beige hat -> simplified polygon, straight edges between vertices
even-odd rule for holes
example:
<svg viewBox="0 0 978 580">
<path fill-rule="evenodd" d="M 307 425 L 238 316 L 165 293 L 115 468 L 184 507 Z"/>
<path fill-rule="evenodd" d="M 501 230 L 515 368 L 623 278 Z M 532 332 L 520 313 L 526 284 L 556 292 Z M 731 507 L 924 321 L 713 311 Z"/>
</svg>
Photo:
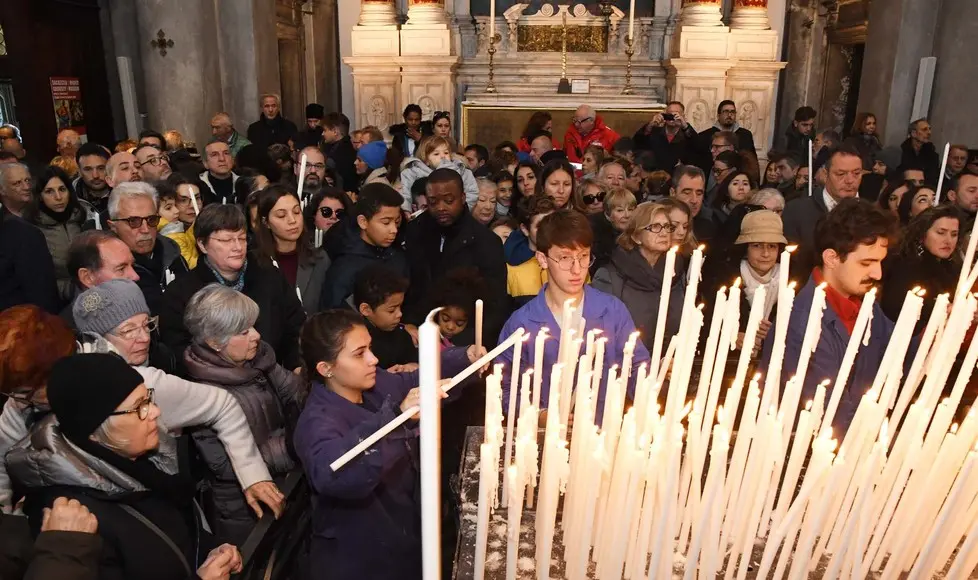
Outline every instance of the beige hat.
<svg viewBox="0 0 978 580">
<path fill-rule="evenodd" d="M 784 237 L 781 217 L 773 211 L 764 209 L 753 211 L 747 214 L 743 219 L 739 236 L 734 244 L 761 243 L 767 243 L 786 244 L 788 240 Z"/>
</svg>

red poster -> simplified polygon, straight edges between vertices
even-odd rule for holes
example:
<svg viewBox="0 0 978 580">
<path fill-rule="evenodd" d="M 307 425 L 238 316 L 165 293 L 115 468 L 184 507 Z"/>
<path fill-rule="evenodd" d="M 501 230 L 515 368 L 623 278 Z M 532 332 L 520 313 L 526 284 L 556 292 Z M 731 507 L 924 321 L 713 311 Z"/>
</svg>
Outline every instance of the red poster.
<svg viewBox="0 0 978 580">
<path fill-rule="evenodd" d="M 57 130 L 72 129 L 82 136 L 86 135 L 85 116 L 81 97 L 80 82 L 77 77 L 50 77 L 50 81 L 57 126 Z"/>
</svg>

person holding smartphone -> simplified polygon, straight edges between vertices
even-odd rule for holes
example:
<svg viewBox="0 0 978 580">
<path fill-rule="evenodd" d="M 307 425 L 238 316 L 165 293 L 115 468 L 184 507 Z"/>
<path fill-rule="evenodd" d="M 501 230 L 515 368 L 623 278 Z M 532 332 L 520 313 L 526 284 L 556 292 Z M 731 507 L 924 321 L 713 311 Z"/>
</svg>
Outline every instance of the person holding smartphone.
<svg viewBox="0 0 978 580">
<path fill-rule="evenodd" d="M 685 117 L 685 107 L 680 101 L 670 101 L 663 113 L 656 113 L 650 122 L 641 127 L 633 137 L 635 151 L 651 150 L 661 169 L 671 172 L 679 163 L 690 164 L 695 162 L 696 131 L 687 121 Z"/>
</svg>

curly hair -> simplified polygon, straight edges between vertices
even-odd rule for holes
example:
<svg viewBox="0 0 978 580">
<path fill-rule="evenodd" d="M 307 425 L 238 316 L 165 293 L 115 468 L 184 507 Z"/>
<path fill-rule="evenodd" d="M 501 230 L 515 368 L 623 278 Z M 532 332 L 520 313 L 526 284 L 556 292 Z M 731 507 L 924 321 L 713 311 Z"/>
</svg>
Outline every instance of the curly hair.
<svg viewBox="0 0 978 580">
<path fill-rule="evenodd" d="M 815 234 L 815 264 L 820 267 L 824 265 L 822 255 L 825 250 L 834 250 L 842 261 L 860 245 L 871 245 L 881 238 L 892 241 L 897 238 L 895 219 L 881 210 L 873 203 L 858 198 L 842 199 L 835 208 L 820 218 L 816 225 Z"/>
<path fill-rule="evenodd" d="M 0 393 L 9 394 L 29 388 L 31 393 L 45 387 L 52 368 L 57 361 L 75 352 L 76 344 L 74 333 L 62 318 L 46 312 L 34 305 L 18 305 L 0 312 Z"/>
<path fill-rule="evenodd" d="M 907 226 L 901 240 L 898 254 L 903 258 L 914 260 L 918 259 L 923 241 L 928 231 L 938 220 L 947 218 L 959 221 L 959 235 L 956 250 L 960 250 L 961 246 L 965 239 L 964 231 L 965 215 L 954 205 L 940 205 L 924 211 L 913 218 Z M 950 259 L 957 263 L 962 263 L 962 256 L 960 251 L 953 251 Z"/>
</svg>

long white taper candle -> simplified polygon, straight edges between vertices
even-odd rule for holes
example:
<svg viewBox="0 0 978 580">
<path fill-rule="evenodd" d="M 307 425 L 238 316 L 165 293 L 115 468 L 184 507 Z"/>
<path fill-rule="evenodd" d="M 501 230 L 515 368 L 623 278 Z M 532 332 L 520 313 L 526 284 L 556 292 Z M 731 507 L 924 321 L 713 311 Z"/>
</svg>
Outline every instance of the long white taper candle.
<svg viewBox="0 0 978 580">
<path fill-rule="evenodd" d="M 943 153 L 941 165 L 933 205 L 936 207 L 940 203 L 943 185 L 945 179 L 947 163 L 950 149 L 950 144 L 948 141 L 945 145 Z"/>
<path fill-rule="evenodd" d="M 482 299 L 477 299 L 475 303 L 475 345 L 479 350 L 483 344 L 483 327 L 484 307 L 484 303 Z"/>
<path fill-rule="evenodd" d="M 298 177 L 297 184 L 297 196 L 301 201 L 303 198 L 303 194 L 304 182 L 306 171 L 307 159 L 307 155 L 303 152 L 300 157 L 300 164 Z"/>
<path fill-rule="evenodd" d="M 439 385 L 441 375 L 440 360 L 440 334 L 438 325 L 432 320 L 435 310 L 419 328 L 420 446 L 420 462 L 423 568 L 423 580 L 441 580 L 441 492 L 440 469 L 440 414 L 441 392 Z"/>
<path fill-rule="evenodd" d="M 812 140 L 808 140 L 808 168 L 809 172 L 808 187 L 808 194 L 810 198 L 813 194 L 813 185 L 815 178 L 815 174 L 813 164 L 813 144 Z"/>
</svg>

